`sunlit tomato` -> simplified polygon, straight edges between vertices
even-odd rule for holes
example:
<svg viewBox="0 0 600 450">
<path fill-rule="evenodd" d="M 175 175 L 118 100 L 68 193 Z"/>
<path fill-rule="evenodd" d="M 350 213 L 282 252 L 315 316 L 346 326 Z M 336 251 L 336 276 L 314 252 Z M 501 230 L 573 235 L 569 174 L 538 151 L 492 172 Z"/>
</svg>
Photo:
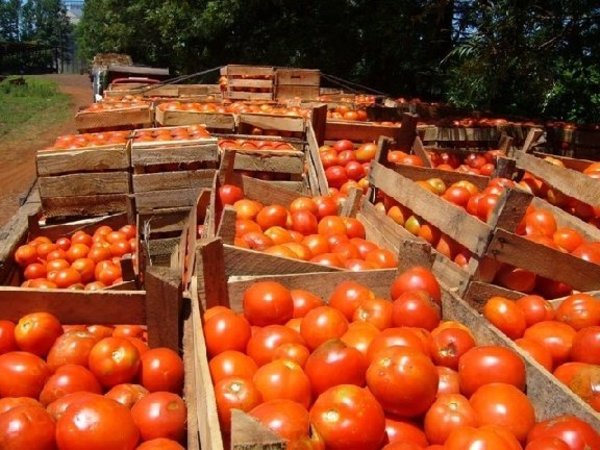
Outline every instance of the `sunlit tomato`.
<svg viewBox="0 0 600 450">
<path fill-rule="evenodd" d="M 544 321 L 535 324 L 526 330 L 524 334 L 525 338 L 530 339 L 537 342 L 551 352 L 554 368 L 568 360 L 573 342 L 576 332 L 572 327 L 564 323 L 556 321 Z"/>
<path fill-rule="evenodd" d="M 402 293 L 413 290 L 422 289 L 429 293 L 434 301 L 441 305 L 441 290 L 436 278 L 429 269 L 422 267 L 414 267 L 400 274 L 393 282 L 391 288 L 391 298 L 394 299 L 398 298 Z"/>
<path fill-rule="evenodd" d="M 426 436 L 429 442 L 433 444 L 444 444 L 451 432 L 456 429 L 462 426 L 476 426 L 479 422 L 475 411 L 467 398 L 459 394 L 443 394 L 438 396 L 425 415 L 424 424 L 424 428 Z"/>
<path fill-rule="evenodd" d="M 90 246 L 83 243 L 73 243 L 70 248 L 66 252 L 66 259 L 71 263 L 78 259 L 82 258 L 86 258 L 90 250 Z"/>
<path fill-rule="evenodd" d="M 309 349 L 313 350 L 329 339 L 339 338 L 348 330 L 348 321 L 342 312 L 330 306 L 320 306 L 309 311 L 303 319 L 301 325 L 301 335 Z"/>
<path fill-rule="evenodd" d="M 40 289 L 53 289 L 57 288 L 57 285 L 49 279 L 35 279 L 33 280 L 29 280 L 25 286 L 22 287 L 26 287 Z"/>
<path fill-rule="evenodd" d="M 346 234 L 349 238 L 354 239 L 364 239 L 366 232 L 363 224 L 357 219 L 353 218 L 345 217 L 343 219 L 346 229 Z"/>
<path fill-rule="evenodd" d="M 589 424 L 574 416 L 564 415 L 537 423 L 531 430 L 527 438 L 527 442 L 529 443 L 541 437 L 556 437 L 568 445 L 570 450 L 583 450 L 600 448 L 600 434 L 593 429 Z"/>
<path fill-rule="evenodd" d="M 385 416 L 381 406 L 372 394 L 368 390 L 352 385 L 339 385 L 326 391 L 318 397 L 310 411 L 310 420 L 316 431 L 322 438 L 327 448 L 334 450 L 372 450 L 380 448 L 385 437 Z"/>
<path fill-rule="evenodd" d="M 408 444 L 417 446 L 416 448 L 421 449 L 429 444 L 424 432 L 416 425 L 408 421 L 387 417 L 385 418 L 386 429 L 386 437 L 390 444 L 396 443 L 397 444 Z"/>
<path fill-rule="evenodd" d="M 477 200 L 477 217 L 483 221 L 487 222 L 500 201 L 500 195 L 494 194 L 485 194 L 481 196 L 481 198 Z"/>
<path fill-rule="evenodd" d="M 434 401 L 437 393 L 438 381 L 438 373 L 430 359 L 421 352 L 408 347 L 393 346 L 377 352 L 367 370 L 367 384 L 370 390 L 379 401 L 386 412 L 392 413 L 404 417 L 416 417 L 426 412 Z M 396 386 L 403 386 L 399 391 Z"/>
<path fill-rule="evenodd" d="M 530 339 L 526 338 L 522 338 L 515 340 L 515 343 L 526 352 L 534 359 L 545 368 L 549 371 L 552 371 L 553 365 L 552 355 L 549 350 L 540 343 Z"/>
<path fill-rule="evenodd" d="M 259 233 L 263 231 L 257 223 L 252 220 L 244 219 L 236 219 L 236 225 L 235 223 L 236 231 L 236 236 L 238 237 L 250 232 L 259 232 Z"/>
<path fill-rule="evenodd" d="M 572 255 L 580 258 L 595 264 L 600 264 L 600 246 L 597 242 L 590 244 L 583 244 L 576 248 L 572 253 Z"/>
<path fill-rule="evenodd" d="M 242 190 L 237 186 L 229 184 L 225 184 L 219 188 L 219 199 L 223 205 L 233 205 L 235 202 L 244 198 L 244 194 Z"/>
<path fill-rule="evenodd" d="M 55 425 L 53 420 L 48 412 L 39 406 L 22 405 L 14 408 L 0 415 L 0 448 L 9 449 L 55 450 Z"/>
<path fill-rule="evenodd" d="M 125 406 L 129 409 L 139 400 L 148 394 L 149 392 L 146 388 L 138 384 L 130 384 L 127 383 L 123 384 L 119 384 L 111 388 L 105 395 L 105 397 L 112 399 Z"/>
<path fill-rule="evenodd" d="M 416 329 L 408 327 L 401 327 L 397 328 L 389 328 L 381 332 L 372 340 L 367 352 L 367 359 L 369 363 L 373 362 L 379 352 L 391 346 L 399 346 L 408 347 L 420 352 L 425 355 L 429 356 L 429 343 L 422 339 L 416 331 Z"/>
<path fill-rule="evenodd" d="M 449 202 L 461 207 L 466 208 L 468 202 L 472 194 L 464 187 L 460 186 L 452 185 L 445 191 L 442 197 Z"/>
<path fill-rule="evenodd" d="M 360 322 L 354 322 L 349 324 L 348 329 L 340 338 L 345 344 L 358 350 L 366 357 L 370 345 L 373 340 L 380 332 L 375 326 L 370 323 L 358 321 Z"/>
<path fill-rule="evenodd" d="M 71 267 L 57 271 L 56 276 L 51 280 L 56 284 L 58 288 L 66 288 L 78 283 L 82 281 L 80 272 L 79 272 L 74 268 Z"/>
<path fill-rule="evenodd" d="M 294 303 L 290 291 L 280 283 L 269 281 L 253 283 L 244 293 L 243 298 L 244 315 L 251 325 L 262 326 L 277 324 L 284 324 L 293 317 L 294 309 Z"/>
<path fill-rule="evenodd" d="M 105 337 L 111 337 L 113 333 L 114 329 L 114 327 L 106 325 L 91 325 L 87 327 L 87 331 L 90 333 L 99 340 Z"/>
<path fill-rule="evenodd" d="M 524 310 L 519 308 L 515 302 L 507 298 L 499 296 L 493 296 L 485 304 L 483 310 L 483 314 L 486 318 L 490 322 L 510 338 L 514 340 L 523 336 L 527 325 Z"/>
<path fill-rule="evenodd" d="M 481 426 L 477 428 L 469 426 L 463 426 L 456 429 L 451 432 L 444 446 L 444 450 L 476 450 L 480 449 L 501 450 L 523 450 L 518 441 L 511 432 L 501 427 L 488 425 L 486 426 Z"/>
<path fill-rule="evenodd" d="M 262 208 L 256 217 L 256 222 L 260 225 L 262 229 L 267 229 L 273 226 L 278 226 L 285 227 L 286 225 L 288 214 L 287 210 L 281 205 L 272 205 Z"/>
<path fill-rule="evenodd" d="M 0 320 L 0 354 L 6 353 L 12 351 L 18 350 L 18 349 L 14 334 L 15 325 L 13 322 L 6 320 Z"/>
<path fill-rule="evenodd" d="M 537 209 L 525 215 L 526 229 L 526 234 L 540 234 L 552 238 L 557 229 L 557 225 L 554 216 L 550 211 L 542 209 Z"/>
<path fill-rule="evenodd" d="M 33 354 L 25 352 L 16 351 L 5 353 L 0 356 L 0 397 L 29 397 L 38 398 L 41 391 L 47 379 L 50 375 L 50 371 L 46 363 L 40 358 Z"/>
<path fill-rule="evenodd" d="M 348 177 L 345 170 L 344 166 L 340 165 L 333 165 L 326 168 L 325 173 L 326 178 L 329 185 L 334 188 L 339 188 L 348 181 Z M 338 161 L 339 164 L 339 158 Z"/>
<path fill-rule="evenodd" d="M 469 332 L 459 328 L 446 328 L 432 335 L 430 350 L 432 360 L 435 364 L 453 369 L 457 369 L 460 358 L 462 355 L 475 346 L 475 341 Z"/>
<path fill-rule="evenodd" d="M 369 252 L 365 258 L 365 262 L 372 264 L 378 268 L 396 268 L 398 263 L 396 254 L 393 252 L 387 249 L 380 248 Z"/>
<path fill-rule="evenodd" d="M 291 213 L 298 211 L 302 211 L 302 210 L 310 212 L 316 216 L 318 215 L 318 207 L 316 202 L 312 198 L 306 197 L 298 197 L 289 205 L 289 209 Z"/>
<path fill-rule="evenodd" d="M 561 227 L 562 228 L 557 228 L 552 237 L 553 240 L 556 245 L 568 252 L 572 252 L 584 242 L 583 238 L 579 232 L 571 228 Z"/>
<path fill-rule="evenodd" d="M 600 326 L 593 326 L 580 329 L 574 338 L 570 354 L 572 360 L 586 363 L 600 365 Z"/>
<path fill-rule="evenodd" d="M 529 327 L 538 322 L 554 319 L 554 310 L 551 304 L 542 297 L 537 295 L 527 295 L 516 300 L 517 305 L 525 314 L 526 325 Z"/>
<path fill-rule="evenodd" d="M 364 143 L 359 148 L 355 150 L 355 155 L 357 160 L 361 162 L 366 162 L 370 161 L 375 157 L 377 150 L 377 145 L 373 143 Z"/>
<path fill-rule="evenodd" d="M 248 342 L 246 349 L 246 353 L 255 361 L 258 366 L 261 366 L 272 361 L 276 350 L 281 345 L 287 343 L 295 343 L 304 345 L 305 343 L 301 335 L 290 327 L 279 325 L 271 325 L 259 329 L 253 334 Z"/>
<path fill-rule="evenodd" d="M 185 404 L 181 398 L 176 394 L 168 392 L 152 392 L 140 399 L 131 409 L 131 416 L 140 433 L 141 438 L 143 441 L 162 437 L 172 439 L 180 442 L 184 436 L 187 411 Z"/>
<path fill-rule="evenodd" d="M 525 386 L 525 365 L 520 356 L 513 351 L 507 348 L 498 346 L 479 346 L 469 350 L 460 358 L 459 363 L 458 370 L 460 378 L 460 385 L 461 393 L 466 396 L 471 396 L 477 389 L 486 384 L 496 382 L 511 384 L 522 390 Z"/>
<path fill-rule="evenodd" d="M 219 381 L 227 377 L 234 377 L 251 379 L 258 368 L 258 367 L 255 361 L 247 355 L 241 352 L 231 350 L 220 353 L 209 361 L 209 367 L 212 379 L 215 384 Z"/>
<path fill-rule="evenodd" d="M 307 210 L 299 210 L 291 213 L 291 229 L 306 235 L 317 233 L 318 229 L 318 221 L 316 216 L 311 212 Z"/>
<path fill-rule="evenodd" d="M 15 253 L 14 258 L 18 265 L 24 268 L 30 264 L 38 262 L 38 256 L 37 252 L 36 247 L 30 244 L 26 244 L 18 247 Z"/>
<path fill-rule="evenodd" d="M 96 264 L 109 259 L 112 257 L 112 252 L 111 254 L 110 248 L 102 246 L 95 245 L 90 248 L 90 250 L 87 255 L 87 258 L 91 260 Z"/>
<path fill-rule="evenodd" d="M 293 317 L 296 318 L 303 317 L 311 310 L 319 306 L 323 306 L 324 304 L 323 300 L 318 296 L 308 291 L 300 289 L 291 289 L 290 293 L 292 297 L 294 308 Z"/>
<path fill-rule="evenodd" d="M 88 393 L 79 393 L 74 395 L 84 394 L 79 401 L 75 401 L 65 411 L 56 422 L 56 441 L 60 450 L 101 450 L 134 449 L 138 442 L 140 434 L 133 420 L 129 409 L 113 400 L 102 396 Z"/>
<path fill-rule="evenodd" d="M 403 293 L 396 298 L 393 303 L 392 316 L 392 322 L 394 327 L 403 327 L 403 326 L 423 328 L 430 331 L 438 326 L 441 318 L 441 313 L 439 304 L 434 302 L 432 298 L 428 292 L 424 290 L 412 290 Z"/>
<path fill-rule="evenodd" d="M 118 384 L 131 382 L 137 374 L 140 362 L 139 351 L 127 338 L 111 337 L 103 339 L 96 343 L 90 352 L 89 357 L 89 368 L 103 386 L 109 388 Z"/>
<path fill-rule="evenodd" d="M 566 323 L 576 330 L 591 326 L 596 326 L 600 325 L 600 301 L 596 298 L 588 294 L 581 293 L 569 296 L 565 300 L 561 302 L 556 311 L 556 320 Z"/>
<path fill-rule="evenodd" d="M 525 293 L 529 293 L 534 290 L 536 282 L 536 277 L 535 273 L 520 268 L 516 268 L 505 264 L 498 272 L 496 276 L 496 280 L 498 284 L 509 289 Z"/>
<path fill-rule="evenodd" d="M 267 236 L 263 233 L 257 232 L 249 232 L 240 237 L 249 248 L 260 251 L 263 251 L 274 245 L 271 238 Z"/>
<path fill-rule="evenodd" d="M 438 385 L 438 390 L 437 394 L 439 398 L 439 396 L 445 394 L 460 394 L 459 377 L 458 372 L 454 370 L 447 367 L 440 366 L 436 366 L 438 373 L 439 378 Z"/>
<path fill-rule="evenodd" d="M 343 313 L 347 320 L 352 320 L 355 310 L 361 305 L 363 301 L 374 298 L 373 292 L 368 288 L 357 282 L 351 280 L 347 280 L 338 284 L 329 298 L 329 305 Z"/>
<path fill-rule="evenodd" d="M 309 431 L 309 414 L 307 409 L 300 404 L 290 400 L 280 399 L 282 400 L 273 400 L 262 403 L 251 410 L 248 414 L 257 419 L 259 422 L 282 438 L 290 442 L 296 441 L 308 435 Z"/>
<path fill-rule="evenodd" d="M 215 382 L 215 394 L 218 416 L 221 429 L 225 434 L 230 433 L 231 425 L 231 410 L 236 409 L 241 411 L 248 412 L 257 406 L 262 402 L 261 394 L 255 386 L 251 379 L 236 377 L 227 377 Z"/>
<path fill-rule="evenodd" d="M 313 199 L 317 205 L 317 211 L 318 209 L 317 215 L 319 219 L 329 216 L 336 215 L 338 211 L 338 206 L 334 199 L 330 197 L 318 196 L 320 197 L 314 197 Z"/>
<path fill-rule="evenodd" d="M 53 375 L 46 382 L 39 398 L 41 403 L 46 406 L 61 397 L 68 394 L 82 391 L 100 394 L 102 393 L 102 389 L 95 377 L 89 370 L 82 366 L 71 364 L 60 366 Z"/>
<path fill-rule="evenodd" d="M 179 355 L 174 351 L 168 348 L 162 347 L 152 349 L 144 353 L 140 359 L 140 369 L 138 377 L 141 384 L 151 392 L 164 391 L 179 393 L 182 391 L 184 379 L 184 368 L 183 361 Z"/>
<path fill-rule="evenodd" d="M 392 315 L 393 307 L 390 301 L 380 298 L 368 298 L 370 299 L 363 300 L 358 308 L 354 312 L 352 319 L 354 321 L 367 322 L 382 330 L 392 326 Z"/>
<path fill-rule="evenodd" d="M 555 437 L 548 436 L 543 438 L 543 436 L 529 442 L 525 448 L 525 450 L 570 450 L 570 447 L 563 441 Z"/>
<path fill-rule="evenodd" d="M 37 262 L 27 265 L 24 271 L 23 275 L 26 280 L 31 280 L 46 277 L 47 273 L 47 269 L 46 265 L 42 263 Z"/>
<path fill-rule="evenodd" d="M 96 265 L 95 272 L 95 276 L 96 280 L 102 282 L 104 285 L 109 286 L 122 276 L 121 266 L 110 261 L 102 261 Z"/>
<path fill-rule="evenodd" d="M 43 408 L 43 406 L 38 400 L 28 397 L 7 397 L 0 399 L 0 415 L 10 410 L 20 406 L 31 406 Z"/>
<path fill-rule="evenodd" d="M 137 447 L 136 446 L 136 450 L 185 450 L 185 448 L 177 442 L 173 440 L 164 438 L 158 438 L 150 440 L 144 442 Z"/>
<path fill-rule="evenodd" d="M 241 219 L 254 220 L 257 215 L 263 207 L 261 203 L 248 199 L 243 199 L 235 202 L 233 206 L 236 211 L 236 215 L 237 219 Z"/>
<path fill-rule="evenodd" d="M 326 216 L 319 221 L 318 226 L 318 233 L 325 236 L 338 235 L 346 235 L 346 226 L 344 221 L 341 217 L 335 216 Z"/>
<path fill-rule="evenodd" d="M 337 339 L 326 342 L 316 348 L 308 358 L 304 369 L 311 382 L 313 396 L 316 397 L 331 387 L 341 384 L 354 384 L 358 386 L 364 386 L 367 364 L 365 356 L 358 350 L 352 347 L 347 346 L 343 341 Z"/>
<path fill-rule="evenodd" d="M 80 278 L 81 282 L 86 283 L 93 281 L 95 276 L 95 262 L 90 258 L 81 258 L 74 261 L 71 266 L 74 269 L 80 274 Z"/>
<path fill-rule="evenodd" d="M 246 318 L 238 314 L 224 313 L 220 313 L 209 318 L 204 324 L 204 336 L 206 340 L 206 347 L 209 357 L 212 357 L 227 350 L 231 350 L 244 351 L 251 334 L 250 324 Z"/>
<path fill-rule="evenodd" d="M 519 441 L 524 442 L 529 432 L 535 423 L 535 414 L 534 409 L 530 401 L 524 393 L 513 385 L 502 383 L 490 383 L 480 387 L 469 399 L 480 425 L 495 425 L 504 427 L 514 434 Z"/>
<path fill-rule="evenodd" d="M 309 378 L 298 364 L 290 360 L 283 360 L 275 360 L 259 367 L 252 380 L 264 401 L 280 399 L 286 399 L 294 401 L 308 408 L 311 402 L 311 387 Z"/>
</svg>

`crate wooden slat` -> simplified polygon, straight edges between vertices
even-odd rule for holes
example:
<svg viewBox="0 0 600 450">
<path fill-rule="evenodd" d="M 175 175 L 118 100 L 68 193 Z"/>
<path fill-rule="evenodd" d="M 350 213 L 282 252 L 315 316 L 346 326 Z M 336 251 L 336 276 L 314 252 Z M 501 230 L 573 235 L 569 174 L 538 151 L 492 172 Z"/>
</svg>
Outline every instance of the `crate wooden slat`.
<svg viewBox="0 0 600 450">
<path fill-rule="evenodd" d="M 75 115 L 75 123 L 76 127 L 79 132 L 86 132 L 92 130 L 131 129 L 141 126 L 146 127 L 151 126 L 154 121 L 153 109 L 149 105 L 145 107 L 135 107 L 93 112 L 82 110 Z"/>
<path fill-rule="evenodd" d="M 131 200 L 129 194 L 107 194 L 105 195 L 92 195 L 82 196 L 60 197 L 42 198 L 41 203 L 44 214 L 48 217 L 54 218 L 59 217 L 78 217 L 101 216 L 129 211 Z"/>
<path fill-rule="evenodd" d="M 127 193 L 131 191 L 130 174 L 126 172 L 85 173 L 80 173 L 39 178 L 39 190 L 41 198 L 85 196 L 100 194 L 114 194 Z"/>
<path fill-rule="evenodd" d="M 258 128 L 265 131 L 280 131 L 292 133 L 305 134 L 306 121 L 303 117 L 297 116 L 287 116 L 271 114 L 263 114 L 241 113 L 237 118 L 237 125 L 240 133 L 245 134 L 252 134 L 248 132 L 253 128 Z"/>
<path fill-rule="evenodd" d="M 386 136 L 396 140 L 401 132 L 400 126 L 389 126 L 366 122 L 348 121 L 340 121 L 328 120 L 325 129 L 325 140 L 334 140 L 347 139 L 356 142 L 374 142 L 378 140 L 380 136 Z"/>
<path fill-rule="evenodd" d="M 208 130 L 224 132 L 231 132 L 235 130 L 236 126 L 234 114 L 228 113 L 218 113 L 172 110 L 165 110 L 159 107 L 156 108 L 155 119 L 158 126 L 174 126 L 193 125 L 200 124 L 205 125 Z"/>
<path fill-rule="evenodd" d="M 277 79 L 276 94 L 276 98 L 280 100 L 298 98 L 303 99 L 314 100 L 319 97 L 320 89 L 320 70 L 302 69 L 278 68 L 276 73 Z"/>
<path fill-rule="evenodd" d="M 106 170 L 127 170 L 129 166 L 129 152 L 126 145 L 106 145 L 108 146 L 88 147 L 79 149 L 61 150 L 50 149 L 37 151 L 36 160 L 37 173 L 39 177 L 46 176 L 69 173 L 90 172 Z"/>
<path fill-rule="evenodd" d="M 275 68 L 271 67 L 232 65 L 227 65 L 224 70 L 224 74 L 227 78 L 227 97 L 231 99 L 248 100 L 273 100 L 275 87 Z M 255 92 L 257 88 L 268 92 Z"/>
</svg>

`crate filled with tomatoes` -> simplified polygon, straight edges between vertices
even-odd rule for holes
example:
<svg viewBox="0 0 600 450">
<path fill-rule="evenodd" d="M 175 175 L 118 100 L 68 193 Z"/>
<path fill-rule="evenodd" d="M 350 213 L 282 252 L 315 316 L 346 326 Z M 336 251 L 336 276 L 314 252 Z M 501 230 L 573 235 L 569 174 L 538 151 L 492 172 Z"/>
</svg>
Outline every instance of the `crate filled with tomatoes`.
<svg viewBox="0 0 600 450">
<path fill-rule="evenodd" d="M 173 126 L 196 125 L 203 125 L 209 130 L 213 132 L 232 132 L 236 129 L 235 116 L 227 104 L 211 100 L 207 100 L 202 102 L 182 99 L 178 99 L 164 102 L 156 102 L 155 109 L 155 117 L 156 125 L 169 127 Z"/>
<path fill-rule="evenodd" d="M 129 130 L 142 127 L 150 127 L 154 122 L 154 112 L 151 101 L 128 101 L 126 102 L 107 102 L 95 103 L 78 111 L 75 117 L 76 128 L 80 133 L 87 132 L 119 130 Z"/>
<path fill-rule="evenodd" d="M 74 217 L 97 216 L 126 211 L 129 204 L 128 194 L 131 192 L 129 144 L 130 131 L 116 131 L 59 136 L 51 147 L 36 152 L 36 165 L 39 193 L 44 213 L 49 217 Z"/>
<path fill-rule="evenodd" d="M 275 93 L 276 71 L 275 67 L 241 65 L 229 64 L 221 69 L 222 81 L 225 88 L 224 96 L 229 99 L 236 100 L 273 100 Z"/>
<path fill-rule="evenodd" d="M 495 329 L 489 327 L 465 301 L 442 288 L 428 269 L 418 266 L 399 273 L 394 269 L 360 273 L 328 273 L 225 278 L 222 273 L 220 289 L 200 287 L 198 303 L 203 309 L 199 327 L 198 364 L 200 381 L 206 395 L 200 418 L 204 448 L 289 448 L 294 446 L 365 449 L 426 448 L 466 449 L 478 443 L 507 449 L 542 448 L 576 442 L 593 449 L 600 444 L 600 422 L 565 387 L 546 375 L 529 355 L 518 353 L 516 345 Z"/>
</svg>

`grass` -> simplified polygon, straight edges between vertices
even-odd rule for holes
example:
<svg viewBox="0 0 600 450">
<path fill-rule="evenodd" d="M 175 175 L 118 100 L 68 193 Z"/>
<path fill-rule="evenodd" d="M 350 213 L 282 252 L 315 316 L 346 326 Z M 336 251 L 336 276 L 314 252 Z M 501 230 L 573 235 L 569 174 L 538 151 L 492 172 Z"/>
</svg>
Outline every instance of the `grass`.
<svg viewBox="0 0 600 450">
<path fill-rule="evenodd" d="M 44 128 L 67 120 L 72 114 L 69 107 L 70 99 L 68 95 L 59 92 L 56 82 L 32 77 L 25 77 L 25 85 L 19 85 L 11 84 L 9 78 L 0 83 L 0 138 L 10 133 L 22 131 L 24 133 L 33 128 Z"/>
</svg>

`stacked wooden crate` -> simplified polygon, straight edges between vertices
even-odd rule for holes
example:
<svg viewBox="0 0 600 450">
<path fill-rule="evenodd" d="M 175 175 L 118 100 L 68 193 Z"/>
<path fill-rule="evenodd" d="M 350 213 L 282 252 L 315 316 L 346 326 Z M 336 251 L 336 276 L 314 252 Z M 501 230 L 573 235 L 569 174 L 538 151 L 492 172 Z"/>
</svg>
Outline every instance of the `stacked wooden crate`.
<svg viewBox="0 0 600 450">
<path fill-rule="evenodd" d="M 227 65 L 222 69 L 221 74 L 227 78 L 227 89 L 225 94 L 227 98 L 234 100 L 273 100 L 275 92 L 275 67 L 252 66 L 236 65 Z"/>
<path fill-rule="evenodd" d="M 319 97 L 320 91 L 320 71 L 311 69 L 278 68 L 276 72 L 276 100 L 283 101 L 293 99 L 298 99 L 315 100 Z"/>
</svg>

